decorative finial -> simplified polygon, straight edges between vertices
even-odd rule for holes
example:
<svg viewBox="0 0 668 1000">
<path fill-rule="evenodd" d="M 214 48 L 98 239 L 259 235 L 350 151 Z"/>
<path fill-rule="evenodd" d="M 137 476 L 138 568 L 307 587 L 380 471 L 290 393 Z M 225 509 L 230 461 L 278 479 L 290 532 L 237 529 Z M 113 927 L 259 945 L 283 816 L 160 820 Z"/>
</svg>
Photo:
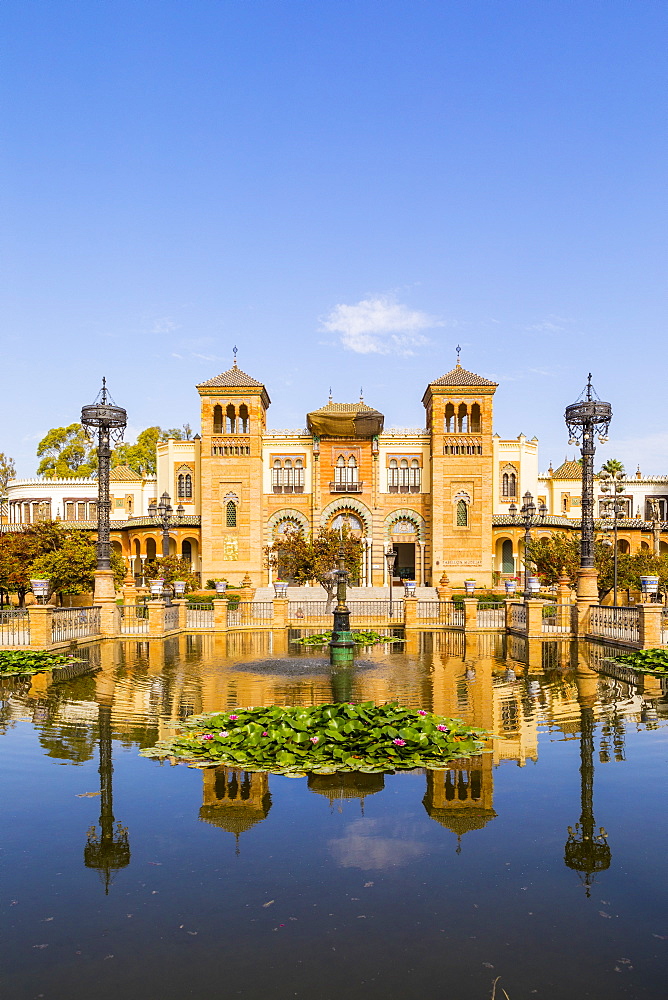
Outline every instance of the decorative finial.
<svg viewBox="0 0 668 1000">
<path fill-rule="evenodd" d="M 329 403 L 332 403 L 333 401 L 332 391 L 332 387 L 330 385 L 329 390 Z"/>
<path fill-rule="evenodd" d="M 460 361 L 461 346 L 457 345 L 456 347 L 457 357 L 457 361 L 456 366 L 461 368 Z"/>
<path fill-rule="evenodd" d="M 360 387 L 360 402 L 363 402 L 363 387 Z"/>
<path fill-rule="evenodd" d="M 106 377 L 103 377 L 102 379 L 101 402 L 106 403 L 107 399 Z"/>
<path fill-rule="evenodd" d="M 238 349 L 236 345 L 235 345 L 233 349 L 234 360 L 233 361 L 233 367 L 237 367 L 237 357 Z"/>
<path fill-rule="evenodd" d="M 590 373 L 588 374 L 587 393 L 587 399 L 591 401 L 592 395 L 592 388 L 593 390 L 592 381 L 592 374 Z"/>
</svg>

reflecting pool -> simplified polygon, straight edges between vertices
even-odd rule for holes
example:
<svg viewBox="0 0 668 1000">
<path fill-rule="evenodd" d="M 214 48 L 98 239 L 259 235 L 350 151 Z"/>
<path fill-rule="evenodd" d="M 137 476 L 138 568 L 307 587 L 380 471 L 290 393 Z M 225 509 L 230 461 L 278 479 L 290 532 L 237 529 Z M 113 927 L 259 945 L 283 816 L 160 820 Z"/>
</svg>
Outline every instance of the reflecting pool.
<svg viewBox="0 0 668 1000">
<path fill-rule="evenodd" d="M 413 635 L 401 651 L 388 644 L 364 651 L 354 669 L 333 674 L 324 656 L 291 644 L 288 635 L 263 632 L 175 637 L 164 641 L 114 641 L 87 647 L 91 673 L 56 684 L 44 676 L 0 683 L 0 809 L 2 813 L 0 995 L 9 1000 L 143 1000 L 202 997 L 414 1000 L 428 995 L 451 1000 L 485 1000 L 498 976 L 497 998 L 587 998 L 664 998 L 668 968 L 668 914 L 666 906 L 666 786 L 668 701 L 659 681 L 601 673 L 606 647 L 449 633 Z M 261 704 L 306 705 L 340 699 L 390 701 L 462 719 L 495 733 L 482 757 L 456 761 L 445 771 L 291 778 L 219 768 L 198 769 L 140 758 L 137 751 L 171 735 L 174 724 L 191 714 Z"/>
</svg>

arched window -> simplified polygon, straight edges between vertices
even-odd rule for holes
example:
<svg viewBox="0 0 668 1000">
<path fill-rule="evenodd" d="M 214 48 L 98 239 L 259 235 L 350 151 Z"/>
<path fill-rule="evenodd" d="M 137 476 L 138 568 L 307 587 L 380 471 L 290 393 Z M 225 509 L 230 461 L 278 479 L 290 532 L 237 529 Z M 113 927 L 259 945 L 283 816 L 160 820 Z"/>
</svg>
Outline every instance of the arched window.
<svg viewBox="0 0 668 1000">
<path fill-rule="evenodd" d="M 294 480 L 294 491 L 297 493 L 302 493 L 304 488 L 304 464 L 302 459 L 295 459 Z"/>
<path fill-rule="evenodd" d="M 213 407 L 213 434 L 219 434 L 223 432 L 223 414 L 222 407 L 218 404 Z"/>
<path fill-rule="evenodd" d="M 352 492 L 356 490 L 358 479 L 358 470 L 356 460 L 353 455 L 347 460 L 341 455 L 337 460 L 335 468 L 335 489 Z"/>
<path fill-rule="evenodd" d="M 455 426 L 455 416 L 454 405 L 451 403 L 447 403 L 445 410 L 445 425 L 444 427 L 445 433 L 454 433 L 456 429 Z"/>
<path fill-rule="evenodd" d="M 246 404 L 242 404 L 239 408 L 238 432 L 242 434 L 246 434 L 250 433 L 248 408 L 247 408 Z"/>
<path fill-rule="evenodd" d="M 192 477 L 190 473 L 179 473 L 177 480 L 177 499 L 192 499 Z"/>
<path fill-rule="evenodd" d="M 415 493 L 419 492 L 421 483 L 421 472 L 418 459 L 412 459 L 409 476 L 410 492 Z"/>
<path fill-rule="evenodd" d="M 392 459 L 389 463 L 388 472 L 388 493 L 398 493 L 399 489 L 399 474 L 398 463 L 396 459 Z"/>
<path fill-rule="evenodd" d="M 294 488 L 294 473 L 292 461 L 289 459 L 284 460 L 283 483 L 283 487 L 284 493 L 292 493 Z"/>
<path fill-rule="evenodd" d="M 231 500 L 226 503 L 226 527 L 237 527 L 237 508 L 235 503 Z"/>
<path fill-rule="evenodd" d="M 232 404 L 228 404 L 226 411 L 226 433 L 236 433 L 236 413 L 235 408 Z"/>
<path fill-rule="evenodd" d="M 277 493 L 304 493 L 304 459 L 278 459 L 273 460 L 272 473 L 272 492 Z"/>
<path fill-rule="evenodd" d="M 515 569 L 514 563 L 512 539 L 505 539 L 502 544 L 502 564 L 501 569 L 504 574 L 513 574 Z"/>
<path fill-rule="evenodd" d="M 481 433 L 481 413 L 479 403 L 474 403 L 471 408 L 471 425 L 470 429 L 472 433 Z"/>
<path fill-rule="evenodd" d="M 192 548 L 190 540 L 183 540 L 182 545 L 181 558 L 190 564 L 192 563 Z"/>
<path fill-rule="evenodd" d="M 399 476 L 399 491 L 402 493 L 408 492 L 409 488 L 409 469 L 408 462 L 405 458 L 400 461 Z"/>
<path fill-rule="evenodd" d="M 282 462 L 277 458 L 273 463 L 272 474 L 272 489 L 274 493 L 282 493 Z"/>
<path fill-rule="evenodd" d="M 456 515 L 456 522 L 457 526 L 468 526 L 468 507 L 466 503 L 462 498 L 457 502 Z"/>
<path fill-rule="evenodd" d="M 468 412 L 466 404 L 461 403 L 458 409 L 458 425 L 457 430 L 460 432 L 468 432 L 469 428 Z"/>
</svg>

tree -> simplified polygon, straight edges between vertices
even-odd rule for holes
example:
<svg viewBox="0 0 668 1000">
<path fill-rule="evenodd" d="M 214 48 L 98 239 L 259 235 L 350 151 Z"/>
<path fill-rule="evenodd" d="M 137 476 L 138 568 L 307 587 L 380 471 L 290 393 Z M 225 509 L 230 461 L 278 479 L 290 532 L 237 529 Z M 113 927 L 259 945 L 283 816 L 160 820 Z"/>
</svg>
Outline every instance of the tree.
<svg viewBox="0 0 668 1000">
<path fill-rule="evenodd" d="M 9 480 L 15 477 L 15 467 L 13 459 L 8 456 L 4 452 L 0 452 L 0 496 L 4 496 L 6 493 Z"/>
<path fill-rule="evenodd" d="M 175 556 L 168 557 L 157 558 L 146 563 L 145 572 L 146 577 L 150 579 L 162 578 L 167 583 L 172 583 L 176 580 L 186 581 L 186 592 L 190 592 L 199 588 L 198 578 L 192 573 L 189 561 Z"/>
<path fill-rule="evenodd" d="M 28 527 L 21 531 L 0 534 L 0 587 L 5 590 L 17 594 L 20 608 L 24 606 L 25 596 L 30 590 L 30 579 L 36 577 L 32 567 L 36 559 L 43 554 L 55 552 L 61 546 L 63 533 L 57 522 L 44 522 Z"/>
<path fill-rule="evenodd" d="M 338 531 L 320 528 L 316 536 L 307 539 L 302 530 L 287 531 L 265 550 L 268 564 L 282 576 L 301 584 L 317 580 L 327 592 L 327 610 L 332 605 L 336 588 L 336 578 L 333 573 L 338 563 L 340 544 L 343 543 L 345 565 L 352 579 L 358 578 L 361 562 L 361 541 L 352 534 L 345 526 L 341 535 Z"/>
<path fill-rule="evenodd" d="M 156 475 L 156 450 L 158 442 L 173 438 L 177 440 L 184 440 L 185 428 L 190 433 L 189 425 L 184 425 L 184 430 L 176 428 L 163 429 L 158 426 L 148 427 L 139 434 L 135 444 L 124 443 L 117 445 L 113 452 L 111 461 L 112 467 L 126 465 L 143 477 Z"/>
<path fill-rule="evenodd" d="M 54 551 L 43 553 L 35 559 L 31 567 L 32 577 L 48 578 L 50 582 L 50 593 L 65 594 L 77 594 L 91 592 L 94 588 L 94 576 L 97 566 L 97 550 L 96 543 L 88 532 L 74 529 L 61 532 L 60 544 Z M 114 582 L 117 589 L 121 587 L 125 576 L 125 564 L 119 553 L 112 548 L 110 553 L 111 567 L 114 573 Z"/>
<path fill-rule="evenodd" d="M 528 548 L 528 557 L 529 563 L 535 565 L 536 573 L 540 578 L 542 582 L 548 586 L 554 584 L 562 574 L 562 568 L 572 581 L 575 581 L 580 564 L 580 534 L 576 533 L 556 532 L 548 538 L 532 540 Z"/>
<path fill-rule="evenodd" d="M 68 426 L 51 429 L 40 442 L 37 449 L 37 456 L 42 459 L 38 467 L 38 474 L 47 478 L 84 478 L 92 476 L 97 471 L 97 454 L 96 447 L 90 440 L 81 424 L 75 423 Z"/>
<path fill-rule="evenodd" d="M 610 474 L 621 473 L 622 478 L 625 474 L 624 464 L 620 460 L 614 459 L 608 459 L 602 466 L 599 474 L 605 472 Z"/>
</svg>

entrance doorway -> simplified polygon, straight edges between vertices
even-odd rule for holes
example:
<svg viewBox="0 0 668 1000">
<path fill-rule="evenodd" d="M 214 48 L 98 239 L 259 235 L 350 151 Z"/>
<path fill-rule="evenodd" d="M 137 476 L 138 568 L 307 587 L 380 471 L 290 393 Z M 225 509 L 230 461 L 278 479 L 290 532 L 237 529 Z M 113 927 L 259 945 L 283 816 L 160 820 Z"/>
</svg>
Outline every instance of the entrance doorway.
<svg viewBox="0 0 668 1000">
<path fill-rule="evenodd" d="M 403 580 L 416 580 L 416 570 L 415 543 L 411 542 L 393 543 L 393 548 L 397 556 L 394 569 L 394 577 Z"/>
</svg>

